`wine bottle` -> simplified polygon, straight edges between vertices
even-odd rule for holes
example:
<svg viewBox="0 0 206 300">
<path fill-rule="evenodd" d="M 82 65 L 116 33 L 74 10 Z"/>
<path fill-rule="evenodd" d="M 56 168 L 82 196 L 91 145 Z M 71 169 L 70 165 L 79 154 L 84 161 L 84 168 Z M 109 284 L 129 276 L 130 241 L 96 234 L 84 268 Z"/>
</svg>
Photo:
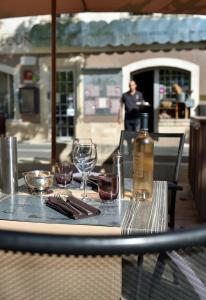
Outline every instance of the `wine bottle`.
<svg viewBox="0 0 206 300">
<path fill-rule="evenodd" d="M 138 137 L 134 140 L 133 151 L 133 199 L 140 200 L 147 200 L 152 201 L 153 181 L 153 174 L 154 158 L 153 154 L 154 148 L 154 142 L 148 132 L 148 113 L 140 113 L 140 131 L 137 136 Z"/>
</svg>

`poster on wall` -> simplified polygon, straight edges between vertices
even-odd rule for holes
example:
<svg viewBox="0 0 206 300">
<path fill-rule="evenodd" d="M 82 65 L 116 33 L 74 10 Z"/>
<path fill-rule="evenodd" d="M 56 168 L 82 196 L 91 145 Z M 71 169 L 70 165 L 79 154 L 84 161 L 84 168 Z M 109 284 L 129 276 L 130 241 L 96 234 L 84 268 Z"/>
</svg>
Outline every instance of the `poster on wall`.
<svg viewBox="0 0 206 300">
<path fill-rule="evenodd" d="M 117 117 L 120 107 L 121 92 L 122 81 L 121 74 L 121 70 L 110 70 L 85 70 L 84 75 L 84 116 L 104 116 L 105 118 L 108 116 L 112 116 Z"/>
</svg>

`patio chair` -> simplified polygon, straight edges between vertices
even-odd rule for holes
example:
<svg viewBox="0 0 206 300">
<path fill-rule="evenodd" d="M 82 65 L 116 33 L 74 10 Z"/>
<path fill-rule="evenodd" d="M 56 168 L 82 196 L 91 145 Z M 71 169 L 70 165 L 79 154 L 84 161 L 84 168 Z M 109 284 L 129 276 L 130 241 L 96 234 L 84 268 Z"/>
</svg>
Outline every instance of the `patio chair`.
<svg viewBox="0 0 206 300">
<path fill-rule="evenodd" d="M 129 300 L 138 299 L 153 299 L 157 300 L 161 299 L 205 299 L 206 291 L 206 280 L 205 276 L 206 268 L 206 225 L 194 229 L 142 236 L 80 236 L 58 235 L 0 230 L 0 263 L 1 267 L 0 278 L 0 294 L 2 300 L 31 300 L 35 299 L 54 300 L 80 299 L 89 300 L 95 299 L 106 300 L 110 299 L 114 300 L 125 299 Z M 173 265 L 172 267 L 164 268 L 164 274 L 160 274 L 162 279 L 156 284 L 154 273 L 156 262 L 156 258 L 159 253 L 167 253 Z M 129 261 L 123 260 L 125 264 L 119 273 L 115 273 L 115 268 L 121 267 L 121 258 L 144 254 L 144 262 L 142 266 L 141 278 L 137 287 L 138 269 L 131 266 Z M 122 280 L 122 285 L 118 296 L 116 282 Z M 175 272 L 177 280 L 173 280 L 173 272 Z"/>
<path fill-rule="evenodd" d="M 176 195 L 177 191 L 183 189 L 178 183 L 181 163 L 184 145 L 185 135 L 182 133 L 150 133 L 154 140 L 154 180 L 165 180 L 168 182 L 168 186 L 169 212 L 169 224 L 168 224 L 171 229 L 174 229 L 175 225 L 175 213 Z M 121 131 L 119 146 L 119 150 L 122 152 L 124 160 L 124 176 L 130 178 L 132 177 L 132 154 L 133 144 L 134 140 L 138 133 L 136 132 L 125 131 Z"/>
</svg>

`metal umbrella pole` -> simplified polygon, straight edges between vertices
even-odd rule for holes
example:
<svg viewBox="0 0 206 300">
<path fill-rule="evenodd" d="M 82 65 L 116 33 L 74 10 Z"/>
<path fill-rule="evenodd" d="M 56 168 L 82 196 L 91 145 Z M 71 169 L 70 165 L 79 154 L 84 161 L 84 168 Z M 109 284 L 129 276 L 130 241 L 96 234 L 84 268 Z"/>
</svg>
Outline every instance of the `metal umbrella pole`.
<svg viewBox="0 0 206 300">
<path fill-rule="evenodd" d="M 51 43 L 51 58 L 52 84 L 52 88 L 51 86 L 52 94 L 51 92 L 52 98 L 52 103 L 51 107 L 52 117 L 52 132 L 51 130 L 52 136 L 52 147 L 51 160 L 52 166 L 54 166 L 56 159 L 56 0 L 51 0 L 51 8 L 52 24 Z"/>
</svg>

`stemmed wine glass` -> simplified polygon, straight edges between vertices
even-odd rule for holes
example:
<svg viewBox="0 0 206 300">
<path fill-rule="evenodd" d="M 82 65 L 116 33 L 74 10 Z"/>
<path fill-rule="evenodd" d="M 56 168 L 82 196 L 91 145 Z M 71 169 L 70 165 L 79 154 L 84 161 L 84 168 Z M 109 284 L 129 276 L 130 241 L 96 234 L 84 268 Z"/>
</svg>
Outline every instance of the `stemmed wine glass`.
<svg viewBox="0 0 206 300">
<path fill-rule="evenodd" d="M 74 164 L 78 170 L 82 175 L 83 185 L 83 200 L 87 200 L 87 186 L 88 174 L 92 171 L 95 166 L 97 159 L 97 155 L 96 144 L 90 142 L 86 142 L 86 143 L 79 140 L 80 141 L 76 141 L 73 145 L 73 160 Z"/>
<path fill-rule="evenodd" d="M 92 144 L 92 139 L 90 138 L 76 138 L 73 140 L 72 149 L 72 157 L 73 155 L 75 145 L 80 144 Z M 81 181 L 80 188 L 82 191 L 84 187 L 83 181 Z M 73 158 L 73 162 L 74 164 L 74 160 Z"/>
</svg>

